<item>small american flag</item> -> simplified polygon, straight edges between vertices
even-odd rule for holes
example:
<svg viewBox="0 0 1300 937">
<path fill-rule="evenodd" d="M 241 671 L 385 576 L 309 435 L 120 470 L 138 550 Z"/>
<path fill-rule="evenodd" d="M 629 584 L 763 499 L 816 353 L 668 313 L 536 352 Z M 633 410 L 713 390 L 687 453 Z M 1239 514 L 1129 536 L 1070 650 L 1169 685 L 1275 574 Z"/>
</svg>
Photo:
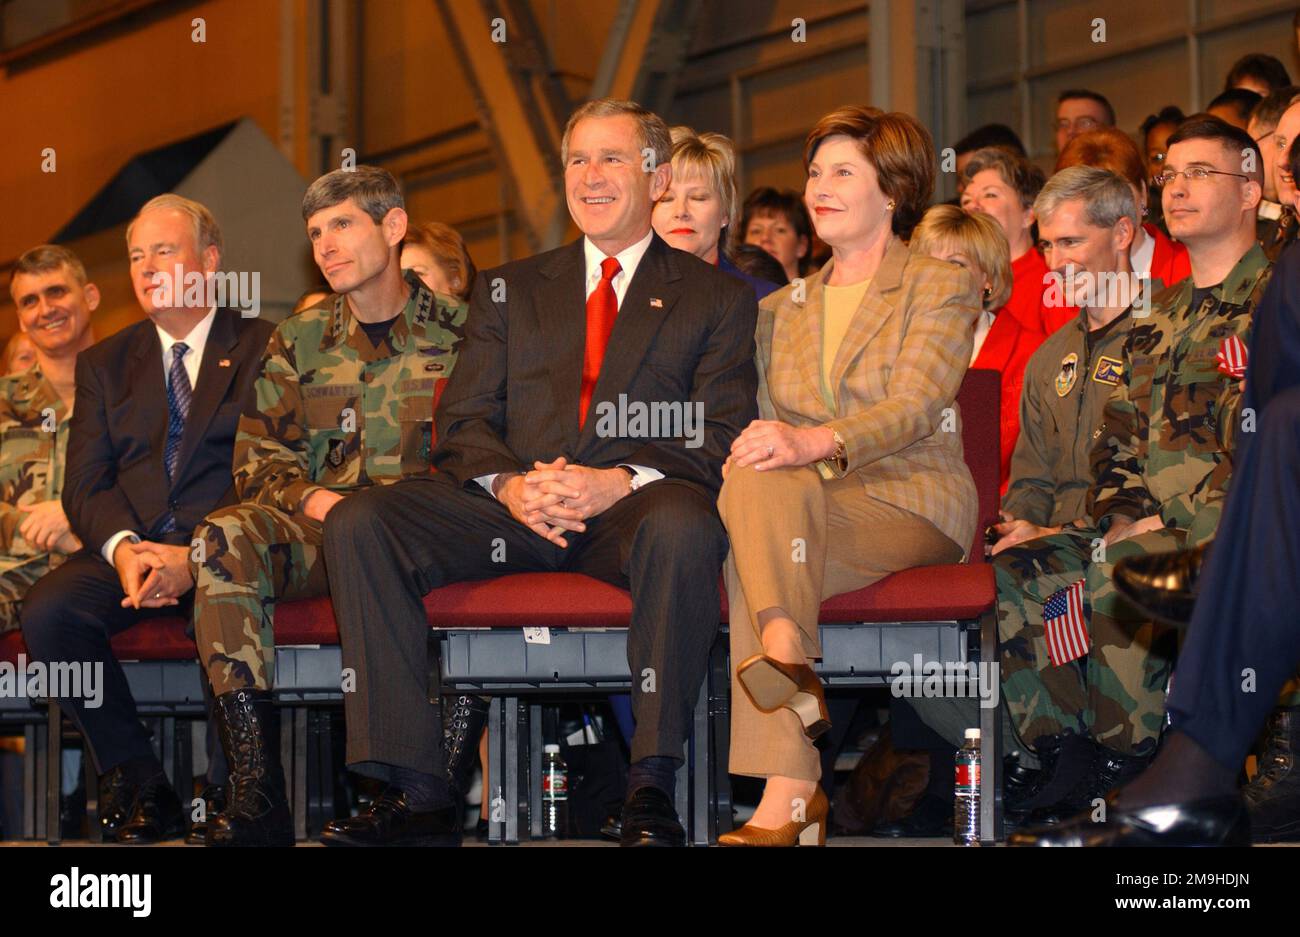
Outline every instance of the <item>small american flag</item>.
<svg viewBox="0 0 1300 937">
<path fill-rule="evenodd" d="M 1091 644 L 1083 611 L 1083 593 L 1085 581 L 1081 579 L 1069 586 L 1052 594 L 1044 606 L 1043 618 L 1048 652 L 1054 665 L 1060 666 L 1086 654 Z"/>
<path fill-rule="evenodd" d="M 1248 353 L 1245 345 L 1239 336 L 1234 335 L 1224 339 L 1216 356 L 1219 371 L 1224 374 L 1236 380 L 1244 378 L 1246 373 Z"/>
</svg>

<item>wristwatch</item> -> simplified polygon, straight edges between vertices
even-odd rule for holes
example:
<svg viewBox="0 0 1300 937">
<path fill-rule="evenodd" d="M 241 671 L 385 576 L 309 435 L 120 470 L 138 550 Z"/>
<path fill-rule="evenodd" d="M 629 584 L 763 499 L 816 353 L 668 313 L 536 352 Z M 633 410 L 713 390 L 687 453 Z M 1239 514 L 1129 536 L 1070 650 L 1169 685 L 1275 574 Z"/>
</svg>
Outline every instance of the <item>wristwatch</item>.
<svg viewBox="0 0 1300 937">
<path fill-rule="evenodd" d="M 830 468 L 835 469 L 842 473 L 847 472 L 847 459 L 846 442 L 838 431 L 832 428 L 833 438 L 835 445 L 835 449 L 831 456 L 823 460 Z"/>
</svg>

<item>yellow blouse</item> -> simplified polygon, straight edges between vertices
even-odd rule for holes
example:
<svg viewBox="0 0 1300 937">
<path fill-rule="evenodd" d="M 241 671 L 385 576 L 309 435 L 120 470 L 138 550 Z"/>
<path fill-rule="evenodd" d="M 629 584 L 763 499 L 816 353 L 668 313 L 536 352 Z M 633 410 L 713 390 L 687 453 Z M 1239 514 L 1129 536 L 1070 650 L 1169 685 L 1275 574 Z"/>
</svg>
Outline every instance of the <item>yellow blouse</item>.
<svg viewBox="0 0 1300 937">
<path fill-rule="evenodd" d="M 829 377 L 837 353 L 853 317 L 861 302 L 871 282 L 869 278 L 858 283 L 842 286 L 824 285 L 823 319 L 822 328 L 823 341 L 822 350 L 822 393 L 828 407 L 835 409 L 834 391 L 829 384 Z"/>
</svg>

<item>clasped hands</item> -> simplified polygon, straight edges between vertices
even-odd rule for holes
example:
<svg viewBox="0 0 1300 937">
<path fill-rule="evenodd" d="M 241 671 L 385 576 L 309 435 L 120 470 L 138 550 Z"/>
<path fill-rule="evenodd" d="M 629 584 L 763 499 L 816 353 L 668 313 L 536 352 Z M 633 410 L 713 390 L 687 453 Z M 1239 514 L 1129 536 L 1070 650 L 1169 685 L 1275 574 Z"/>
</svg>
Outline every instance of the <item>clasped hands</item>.
<svg viewBox="0 0 1300 937">
<path fill-rule="evenodd" d="M 630 493 L 630 476 L 624 468 L 600 469 L 571 464 L 562 456 L 549 463 L 535 461 L 533 471 L 497 477 L 494 481 L 494 493 L 516 519 L 540 536 L 562 547 L 569 546 L 564 532 L 585 532 L 585 520 L 600 514 Z"/>
<path fill-rule="evenodd" d="M 169 545 L 151 541 L 134 542 L 124 539 L 115 546 L 113 560 L 125 596 L 121 602 L 123 608 L 157 608 L 177 605 L 180 598 L 193 587 L 194 581 L 189 562 L 189 547 Z"/>
</svg>

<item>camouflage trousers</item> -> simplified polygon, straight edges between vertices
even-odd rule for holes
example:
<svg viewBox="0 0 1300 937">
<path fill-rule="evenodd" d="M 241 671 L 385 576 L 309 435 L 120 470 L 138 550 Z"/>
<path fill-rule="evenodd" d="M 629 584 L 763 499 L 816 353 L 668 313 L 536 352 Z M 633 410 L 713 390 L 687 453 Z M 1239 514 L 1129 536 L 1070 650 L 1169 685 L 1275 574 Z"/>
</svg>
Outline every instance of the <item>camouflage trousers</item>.
<svg viewBox="0 0 1300 937">
<path fill-rule="evenodd" d="M 18 561 L 20 565 L 0 572 L 0 635 L 16 629 L 20 626 L 20 616 L 23 597 L 34 583 L 62 563 L 64 556 L 60 554 L 47 555 Z"/>
<path fill-rule="evenodd" d="M 218 509 L 197 526 L 194 537 L 202 544 L 193 566 L 196 585 L 193 610 L 196 641 L 200 660 L 216 695 L 244 688 L 269 690 L 273 684 L 275 644 L 273 629 L 274 609 L 279 600 L 313 597 L 329 593 L 322 548 L 322 525 L 299 513 L 291 516 L 273 507 L 246 503 Z"/>
<path fill-rule="evenodd" d="M 1172 528 L 1147 532 L 1104 548 L 1092 544 L 1103 536 L 1095 529 L 1069 531 L 1019 544 L 993 558 L 997 586 L 1002 694 L 1020 738 L 1031 747 L 1044 736 L 1072 733 L 1090 736 L 1098 743 L 1122 754 L 1148 754 L 1154 750 L 1165 718 L 1165 692 L 1177 646 L 1177 629 L 1146 620 L 1114 590 L 1112 577 L 1113 564 L 1125 557 L 1181 549 L 1186 533 Z M 1043 607 L 1052 594 L 1080 580 L 1085 580 L 1083 600 L 1091 647 L 1085 656 L 1058 667 L 1049 659 L 1043 621 Z"/>
</svg>

